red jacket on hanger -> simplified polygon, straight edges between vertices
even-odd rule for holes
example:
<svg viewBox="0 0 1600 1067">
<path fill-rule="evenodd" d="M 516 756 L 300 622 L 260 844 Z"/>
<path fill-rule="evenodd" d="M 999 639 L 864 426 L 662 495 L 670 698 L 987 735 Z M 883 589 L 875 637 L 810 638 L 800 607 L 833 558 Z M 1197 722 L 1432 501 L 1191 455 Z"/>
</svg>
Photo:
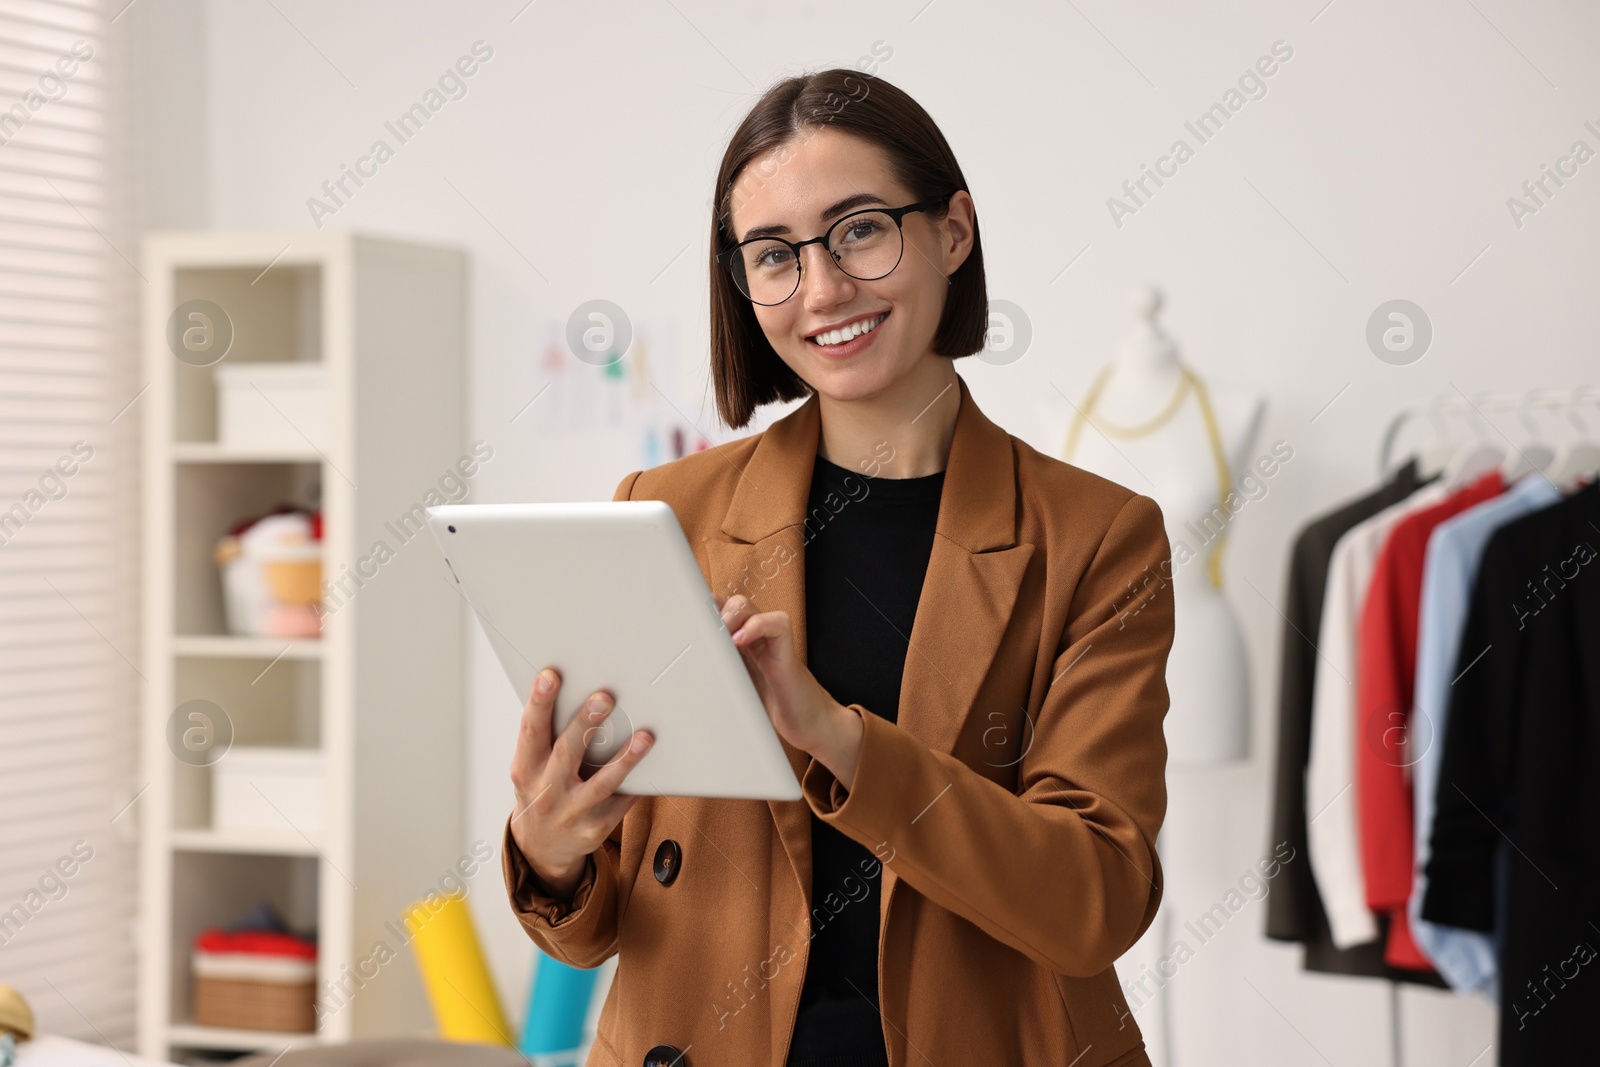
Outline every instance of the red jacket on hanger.
<svg viewBox="0 0 1600 1067">
<path fill-rule="evenodd" d="M 1363 869 L 1368 908 L 1391 915 L 1385 959 L 1391 966 L 1430 971 L 1434 969 L 1411 937 L 1406 907 L 1414 879 L 1415 853 L 1410 769 L 1428 745 L 1443 744 L 1426 723 L 1411 723 L 1423 569 L 1428 539 L 1437 525 L 1470 507 L 1499 494 L 1506 486 L 1499 470 L 1491 471 L 1442 501 L 1401 520 L 1385 540 L 1364 600 L 1358 633 L 1356 743 L 1356 788 Z"/>
</svg>

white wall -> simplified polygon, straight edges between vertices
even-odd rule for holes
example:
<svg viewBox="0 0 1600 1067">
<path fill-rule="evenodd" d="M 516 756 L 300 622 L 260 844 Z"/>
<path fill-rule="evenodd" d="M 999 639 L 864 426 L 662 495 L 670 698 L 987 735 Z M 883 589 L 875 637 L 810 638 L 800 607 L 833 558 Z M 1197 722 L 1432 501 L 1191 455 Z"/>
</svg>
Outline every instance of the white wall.
<svg viewBox="0 0 1600 1067">
<path fill-rule="evenodd" d="M 982 224 L 991 295 L 1023 306 L 1035 329 L 1031 351 L 1014 365 L 959 364 L 984 411 L 1033 445 L 1055 453 L 1070 412 L 1054 386 L 1075 398 L 1126 329 L 1125 293 L 1147 279 L 1168 292 L 1166 322 L 1202 374 L 1270 397 L 1264 440 L 1291 441 L 1297 456 L 1234 528 L 1226 562 L 1230 593 L 1250 643 L 1256 704 L 1253 758 L 1245 766 L 1173 775 L 1167 908 L 1179 924 L 1209 907 L 1267 850 L 1281 587 L 1288 541 L 1303 519 L 1371 483 L 1382 426 L 1398 403 L 1435 395 L 1594 381 L 1595 234 L 1600 233 L 1600 162 L 1590 162 L 1536 216 L 1514 225 L 1505 201 L 1580 138 L 1599 148 L 1600 79 L 1592 59 L 1600 11 L 1577 2 L 1312 0 L 1303 4 L 1126 5 L 1090 0 L 1049 12 L 1030 4 L 950 0 L 752 5 L 712 0 L 575 4 L 368 2 L 203 3 L 204 33 L 147 33 L 157 56 L 203 76 L 206 104 L 144 119 L 184 146 L 169 163 L 206 203 L 201 221 L 218 228 L 309 228 L 307 202 L 480 38 L 495 50 L 469 84 L 328 223 L 461 244 L 473 253 L 472 427 L 498 451 L 477 481 L 474 500 L 606 497 L 633 463 L 627 445 L 601 432 L 553 438 L 507 420 L 542 384 L 532 365 L 539 324 L 601 296 L 637 316 L 676 317 L 684 359 L 706 351 L 704 250 L 714 169 L 734 123 L 770 80 L 802 69 L 853 64 L 881 41 L 893 51 L 878 73 L 914 94 L 940 123 L 965 168 Z M 1180 1065 L 1389 1062 L 1389 991 L 1377 982 L 1301 974 L 1296 950 L 1264 941 L 1259 903 L 1185 967 L 1163 993 Z M 472 836 L 495 842 L 511 799 L 506 773 L 517 712 L 485 644 L 472 670 Z M 1137 214 L 1114 225 L 1105 200 L 1186 132 L 1183 128 L 1280 39 L 1294 56 Z M 1486 1005 L 1428 991 L 1402 993 L 1407 1067 L 1488 1063 L 1495 1016 Z M 1380 363 L 1362 339 L 1369 312 L 1395 296 L 1420 303 L 1437 331 L 1431 352 L 1410 367 Z M 498 868 L 481 876 L 477 911 L 512 1011 L 519 1013 L 530 951 L 504 907 Z M 674 381 L 677 405 L 713 424 L 707 373 L 697 365 Z M 155 24 L 195 5 L 146 0 L 123 17 Z"/>
</svg>

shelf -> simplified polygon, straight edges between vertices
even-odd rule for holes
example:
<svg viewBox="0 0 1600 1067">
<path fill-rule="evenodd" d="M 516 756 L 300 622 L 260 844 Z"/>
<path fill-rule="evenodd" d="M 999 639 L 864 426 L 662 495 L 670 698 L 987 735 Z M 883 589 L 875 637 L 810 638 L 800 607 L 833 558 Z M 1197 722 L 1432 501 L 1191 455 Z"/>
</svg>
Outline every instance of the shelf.
<svg viewBox="0 0 1600 1067">
<path fill-rule="evenodd" d="M 143 576 L 141 762 L 151 786 L 137 807 L 140 835 L 138 1027 L 140 1055 L 165 1063 L 175 1050 L 220 1057 L 250 1053 L 412 1033 L 430 1015 L 426 990 L 417 980 L 372 982 L 339 1011 L 323 1014 L 310 1034 L 197 1025 L 191 945 L 205 928 L 226 926 L 265 901 L 296 931 L 319 931 L 318 974 L 349 975 L 423 886 L 432 884 L 465 852 L 463 670 L 467 615 L 458 595 L 438 579 L 437 560 L 418 548 L 385 562 L 381 581 L 362 583 L 359 598 L 338 601 L 321 636 L 256 636 L 230 632 L 225 572 L 215 562 L 217 544 L 241 521 L 289 505 L 323 512 L 325 576 L 357 574 L 377 537 L 393 543 L 387 524 L 414 511 L 418 496 L 465 460 L 467 272 L 463 253 L 343 233 L 145 233 L 142 341 L 144 375 L 140 552 Z M 310 835 L 266 816 L 263 829 L 213 830 L 217 764 L 174 759 L 173 730 L 199 724 L 207 715 L 234 749 L 265 746 L 316 749 L 324 756 L 323 796 L 316 828 L 289 813 Z M 327 381 L 326 435 L 251 437 L 268 448 L 225 443 L 219 370 L 321 361 Z M 186 315 L 206 314 L 226 351 L 173 350 L 167 329 Z"/>
<path fill-rule="evenodd" d="M 322 639 L 287 638 L 264 636 L 234 635 L 176 635 L 173 640 L 173 651 L 176 656 L 193 658 L 254 659 L 274 660 L 278 658 L 304 660 L 322 658 L 326 647 Z"/>
<path fill-rule="evenodd" d="M 163 523 L 159 546 L 169 561 L 175 617 L 167 629 L 172 635 L 234 637 L 227 623 L 223 578 L 214 558 L 218 542 L 245 518 L 269 514 L 284 505 L 307 507 L 315 505 L 324 468 L 319 462 L 218 462 L 170 464 L 172 499 L 157 512 Z M 323 545 L 325 553 L 337 555 L 338 546 Z"/>
<path fill-rule="evenodd" d="M 279 831 L 260 829 L 245 830 L 241 829 L 219 830 L 202 828 L 198 829 L 175 829 L 170 836 L 171 844 L 174 851 L 319 857 L 319 843 L 314 835 L 303 835 L 293 830 Z"/>
<path fill-rule="evenodd" d="M 239 448 L 206 441 L 176 442 L 172 448 L 172 459 L 179 463 L 321 463 L 324 456 L 309 444 L 302 447 L 259 448 Z"/>
<path fill-rule="evenodd" d="M 167 1039 L 173 1045 L 196 1049 L 241 1050 L 252 1052 L 282 1049 L 286 1045 L 298 1048 L 316 1045 L 321 1040 L 316 1033 L 308 1033 L 262 1030 L 246 1030 L 206 1026 L 190 1023 L 174 1023 L 167 1029 Z"/>
</svg>

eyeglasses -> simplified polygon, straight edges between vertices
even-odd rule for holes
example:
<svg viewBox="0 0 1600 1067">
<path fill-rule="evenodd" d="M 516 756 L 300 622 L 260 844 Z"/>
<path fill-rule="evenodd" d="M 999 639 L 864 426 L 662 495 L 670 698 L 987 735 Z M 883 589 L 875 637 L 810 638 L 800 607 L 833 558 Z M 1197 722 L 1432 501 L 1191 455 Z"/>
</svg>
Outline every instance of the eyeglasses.
<svg viewBox="0 0 1600 1067">
<path fill-rule="evenodd" d="M 904 248 L 902 221 L 906 214 L 942 206 L 952 197 L 954 192 L 899 208 L 869 208 L 840 217 L 825 234 L 797 243 L 773 236 L 750 239 L 718 254 L 715 259 L 729 270 L 739 291 L 757 305 L 772 306 L 785 302 L 798 290 L 801 274 L 801 249 L 810 244 L 822 243 L 835 264 L 849 277 L 859 280 L 875 280 L 889 275 L 901 260 Z"/>
</svg>

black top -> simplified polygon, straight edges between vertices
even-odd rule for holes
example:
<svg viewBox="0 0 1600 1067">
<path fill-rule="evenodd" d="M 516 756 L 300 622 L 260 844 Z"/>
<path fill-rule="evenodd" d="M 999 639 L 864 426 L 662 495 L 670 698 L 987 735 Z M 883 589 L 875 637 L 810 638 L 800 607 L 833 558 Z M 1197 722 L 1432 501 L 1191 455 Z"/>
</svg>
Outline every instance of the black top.
<svg viewBox="0 0 1600 1067">
<path fill-rule="evenodd" d="M 841 704 L 858 704 L 894 723 L 915 613 L 932 547 L 945 472 L 908 479 L 871 478 L 816 456 L 808 505 L 804 557 L 807 665 L 824 689 Z M 811 816 L 812 846 L 811 940 L 806 972 L 787 1062 L 788 1067 L 887 1067 L 887 1053 L 878 1003 L 878 944 L 882 868 L 873 852 L 815 817 Z"/>
<path fill-rule="evenodd" d="M 1422 916 L 1434 922 L 1500 934 L 1500 1062 L 1505 1065 L 1593 1062 L 1595 1006 L 1600 1000 L 1600 704 L 1600 490 L 1598 481 L 1551 506 L 1499 527 L 1485 546 L 1461 638 L 1441 758 Z"/>
<path fill-rule="evenodd" d="M 1313 693 L 1319 662 L 1317 651 L 1327 574 L 1336 542 L 1355 525 L 1407 497 L 1433 479 L 1420 479 L 1413 458 L 1379 488 L 1308 523 L 1296 538 L 1291 553 L 1286 584 L 1279 696 L 1279 730 L 1275 774 L 1273 830 L 1268 852 L 1285 843 L 1293 849 L 1293 858 L 1282 865 L 1271 881 L 1266 910 L 1266 937 L 1304 944 L 1303 966 L 1308 971 L 1376 977 L 1442 988 L 1447 984 L 1435 973 L 1391 967 L 1383 959 L 1389 916 L 1378 914 L 1379 938 L 1366 944 L 1340 949 L 1334 944 L 1322 900 L 1313 877 L 1308 844 L 1305 777 L 1311 746 Z"/>
</svg>

